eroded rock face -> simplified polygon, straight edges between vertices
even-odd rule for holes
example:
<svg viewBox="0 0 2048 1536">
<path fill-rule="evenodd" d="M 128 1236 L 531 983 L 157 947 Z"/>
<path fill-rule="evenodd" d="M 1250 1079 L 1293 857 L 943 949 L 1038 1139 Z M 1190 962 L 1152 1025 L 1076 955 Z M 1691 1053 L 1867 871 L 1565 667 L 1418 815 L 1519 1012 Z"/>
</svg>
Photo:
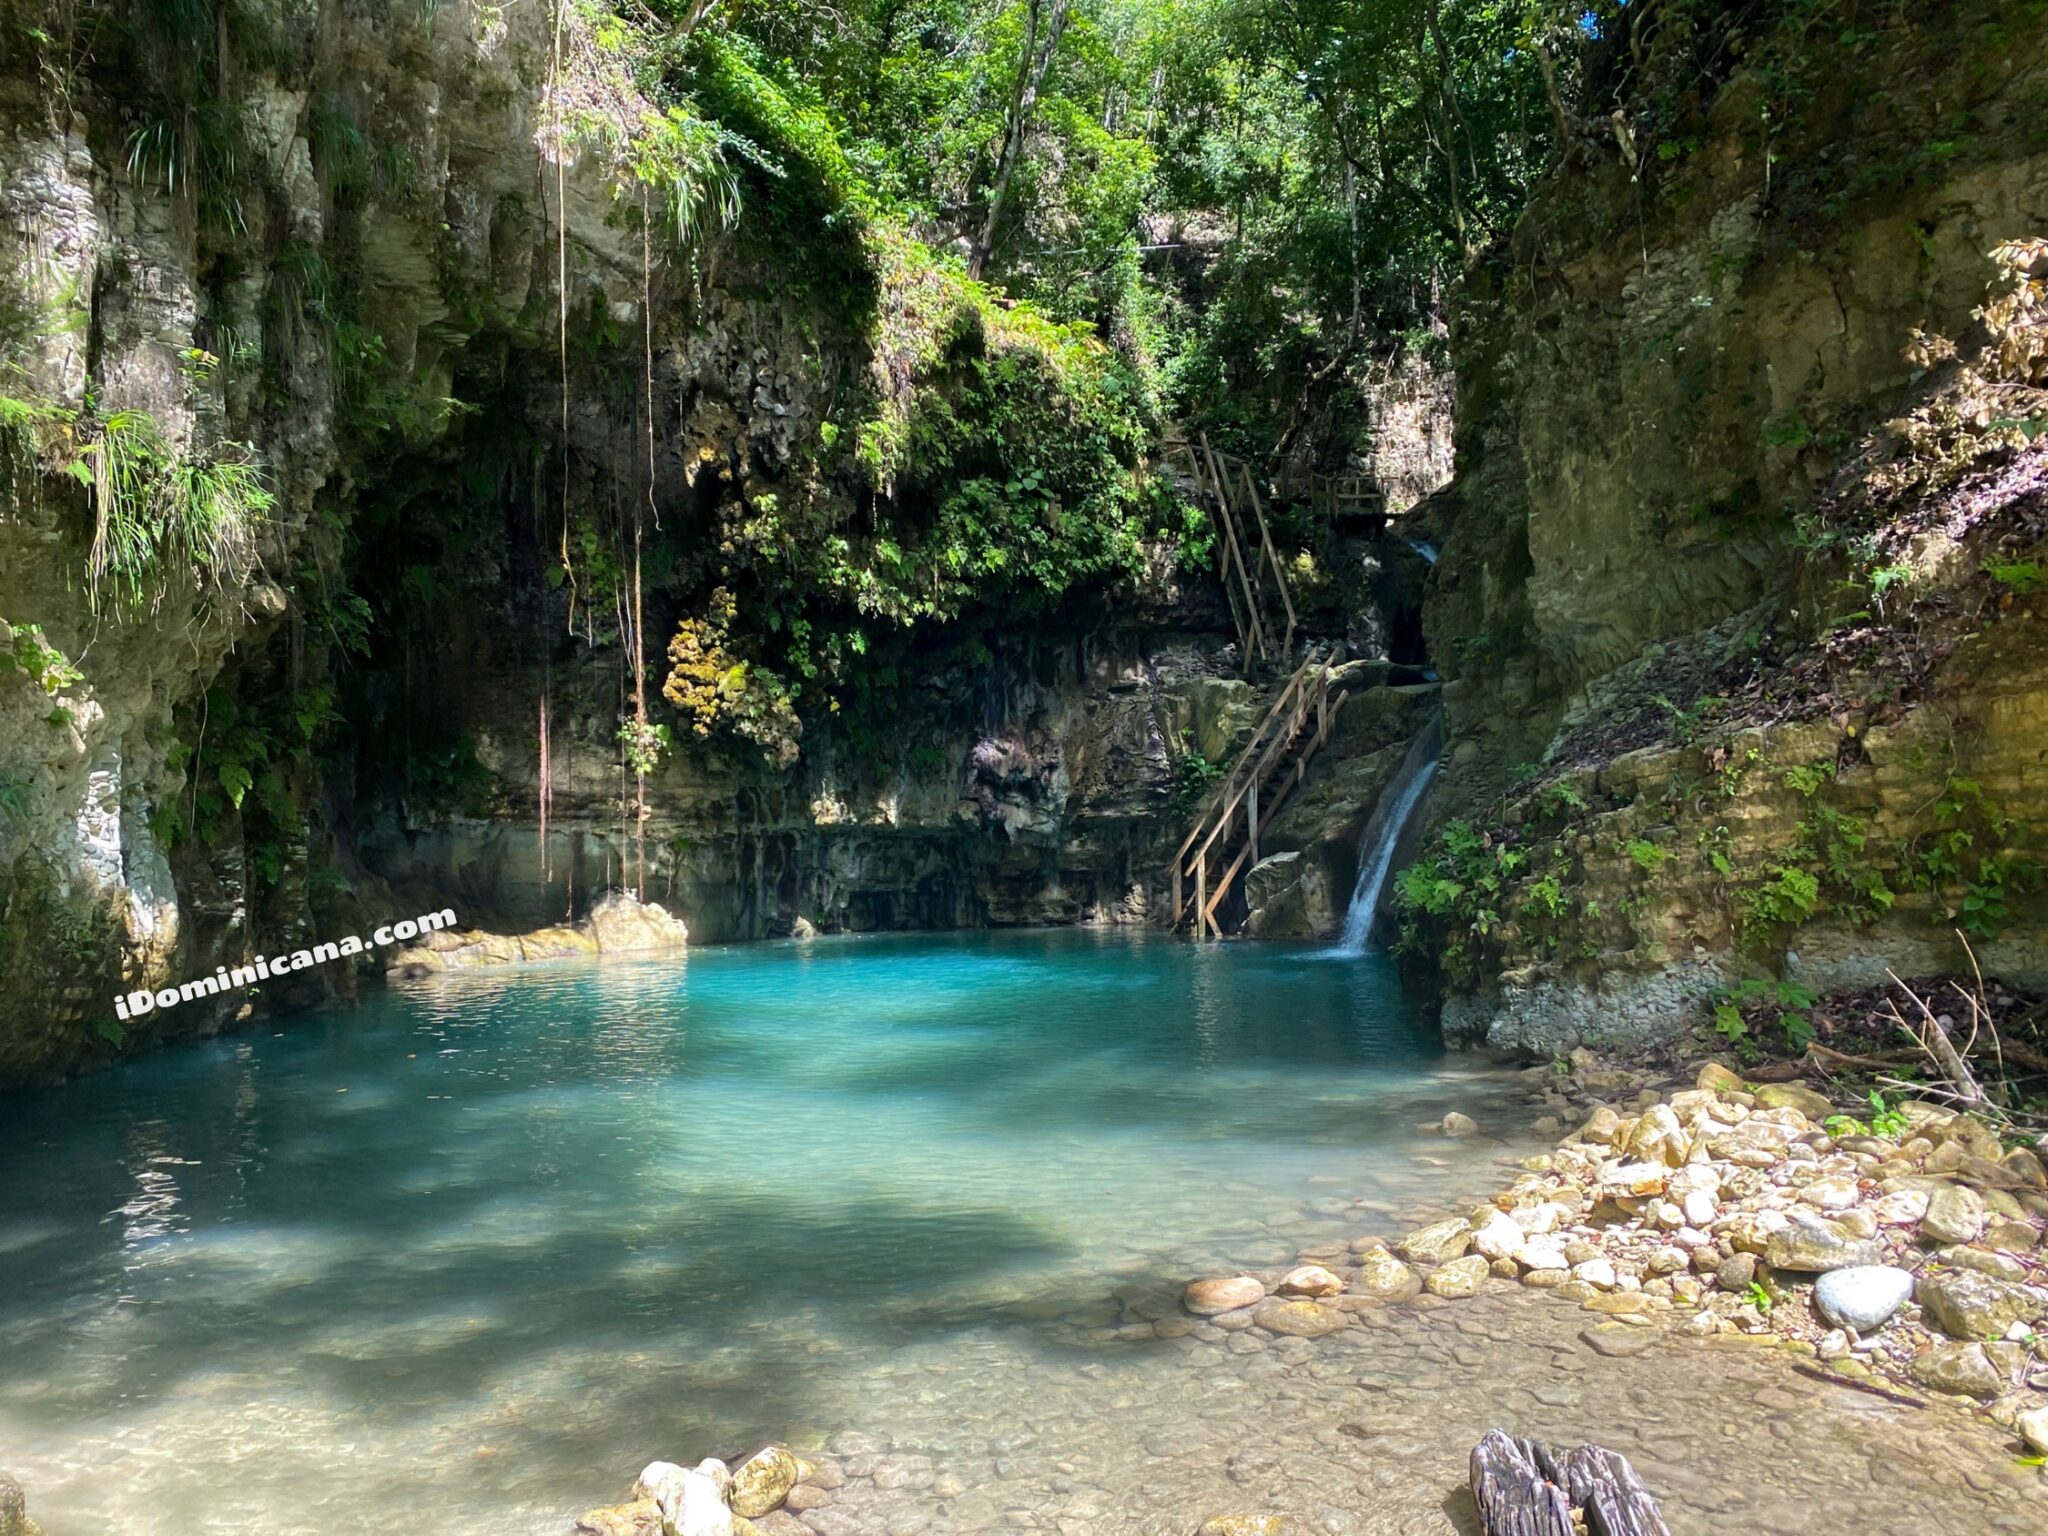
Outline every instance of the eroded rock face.
<svg viewBox="0 0 2048 1536">
<path fill-rule="evenodd" d="M 1956 902 L 1903 901 L 1861 923 L 1840 890 L 1786 934 L 1745 918 L 1738 893 L 1769 883 L 1812 811 L 1781 777 L 1790 765 L 1840 764 L 1828 793 L 1869 839 L 1859 874 L 1894 874 L 1891 849 L 1944 784 L 1937 747 L 1957 713 L 1984 722 L 1964 771 L 2034 847 L 2048 830 L 2048 807 L 2032 768 L 2048 713 L 2048 642 L 2039 605 L 2016 605 L 1994 625 L 1945 628 L 1922 612 L 1900 627 L 1938 659 L 1924 693 L 1848 707 L 1821 669 L 1773 679 L 1774 698 L 1804 697 L 1806 716 L 1736 729 L 1739 707 L 1720 707 L 1753 673 L 1814 655 L 1808 567 L 1794 546 L 1794 521 L 1854 489 L 1857 453 L 1884 459 L 1883 425 L 1924 402 L 1932 382 L 1907 354 L 1915 333 L 1966 338 L 1993 279 L 1992 247 L 2040 225 L 2038 195 L 2048 154 L 2012 126 L 2037 115 L 2009 45 L 1970 40 L 2000 6 L 1961 0 L 1892 35 L 1884 91 L 1843 93 L 1832 108 L 1805 115 L 1785 153 L 1817 178 L 1793 203 L 1762 195 L 1740 124 L 1758 86 L 1736 71 L 1682 167 L 1643 179 L 1611 148 L 1579 157 L 1540 186 L 1505 259 L 1477 271 L 1460 293 L 1452 343 L 1459 382 L 1457 478 L 1411 516 L 1443 536 L 1423 623 L 1443 684 L 1447 745 L 1433 815 L 1540 828 L 1534 846 L 1566 854 L 1563 912 L 1515 921 L 1479 948 L 1473 974 L 1442 975 L 1447 1035 L 1538 1060 L 1583 1043 L 1625 1049 L 1668 1039 L 1754 970 L 1757 952 L 1798 957 L 1784 973 L 1814 992 L 1961 967 L 1940 915 Z M 1966 605 L 1976 563 L 2007 529 L 2029 526 L 2041 447 L 2019 465 L 1993 465 L 1970 498 L 2005 520 L 1901 537 L 1926 592 Z M 1961 109 L 1982 125 L 1948 167 L 1892 198 L 1827 184 L 1839 144 L 1922 143 L 1932 124 Z M 2048 901 L 2015 903 L 1983 970 L 2031 987 L 2048 978 Z M 1543 764 L 1547 778 L 1533 795 L 1515 788 L 1518 764 Z M 1870 67 L 1815 41 L 1817 69 Z M 1583 798 L 1584 811 L 1545 813 L 1544 794 Z M 1677 784 L 1713 786 L 1696 806 L 1664 791 Z"/>
</svg>

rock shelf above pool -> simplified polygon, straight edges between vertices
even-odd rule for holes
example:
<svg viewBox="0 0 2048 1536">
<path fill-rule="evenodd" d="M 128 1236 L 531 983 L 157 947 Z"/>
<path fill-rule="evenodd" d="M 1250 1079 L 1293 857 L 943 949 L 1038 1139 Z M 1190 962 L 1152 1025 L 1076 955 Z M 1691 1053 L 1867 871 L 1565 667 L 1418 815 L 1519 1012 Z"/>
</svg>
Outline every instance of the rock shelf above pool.
<svg viewBox="0 0 2048 1536">
<path fill-rule="evenodd" d="M 386 967 L 386 975 L 401 979 L 415 979 L 447 972 L 530 962 L 604 956 L 645 956 L 682 951 L 688 942 L 687 924 L 657 903 L 642 903 L 626 892 L 612 892 L 599 901 L 582 921 L 572 926 L 549 926 L 521 935 L 503 935 L 476 929 L 449 929 L 423 935 L 420 942 L 397 952 Z"/>
</svg>

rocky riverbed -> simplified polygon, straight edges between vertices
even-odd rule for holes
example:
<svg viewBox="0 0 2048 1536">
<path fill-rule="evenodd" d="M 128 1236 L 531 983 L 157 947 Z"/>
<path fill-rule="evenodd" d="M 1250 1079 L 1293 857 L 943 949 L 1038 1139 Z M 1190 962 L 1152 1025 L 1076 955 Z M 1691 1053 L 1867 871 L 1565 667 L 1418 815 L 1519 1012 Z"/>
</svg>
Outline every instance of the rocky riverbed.
<svg viewBox="0 0 2048 1536">
<path fill-rule="evenodd" d="M 996 1422 L 968 1413 L 895 1419 L 889 1438 L 853 1431 L 753 1457 L 793 1471 L 782 1502 L 754 1514 L 706 1491 L 739 1482 L 724 1462 L 649 1467 L 630 1502 L 584 1516 L 588 1536 L 859 1536 L 930 1531 L 1031 1530 L 1257 1536 L 1471 1530 L 1463 1455 L 1486 1428 L 1609 1444 L 1637 1462 L 1677 1531 L 2034 1530 L 2048 1444 L 2048 1259 L 2042 1249 L 2048 1186 L 2036 1148 L 2005 1145 L 1980 1122 L 1931 1104 L 1901 1104 L 1880 1136 L 1803 1083 L 1751 1084 L 1721 1062 L 1664 1084 L 1583 1056 L 1529 1076 L 1553 1135 L 1567 1112 L 1579 1123 L 1551 1150 L 1521 1158 L 1511 1182 L 1475 1207 L 1400 1231 L 1331 1238 L 1280 1262 L 1192 1280 L 1172 1308 L 1138 1285 L 1041 1382 L 1036 1404 Z M 973 1350 L 958 1359 L 903 1360 L 887 1388 L 957 1408 Z M 1458 1113 L 1416 1129 L 1425 1136 L 1486 1137 L 1484 1125 Z"/>
</svg>

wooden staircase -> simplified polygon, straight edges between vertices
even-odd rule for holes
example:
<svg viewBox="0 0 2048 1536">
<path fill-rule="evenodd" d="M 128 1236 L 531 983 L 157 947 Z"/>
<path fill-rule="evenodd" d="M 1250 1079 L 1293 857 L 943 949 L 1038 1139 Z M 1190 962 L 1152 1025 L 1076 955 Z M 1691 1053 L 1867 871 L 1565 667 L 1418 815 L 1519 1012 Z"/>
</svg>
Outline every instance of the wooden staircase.
<svg viewBox="0 0 2048 1536">
<path fill-rule="evenodd" d="M 1340 645 L 1327 658 L 1311 657 L 1284 684 L 1232 768 L 1208 798 L 1193 828 L 1174 856 L 1172 929 L 1191 923 L 1196 938 L 1221 938 L 1223 930 L 1216 914 L 1243 873 L 1259 862 L 1261 835 L 1305 777 L 1311 760 L 1327 740 L 1344 695 L 1332 696 L 1332 678 L 1343 653 Z"/>
<path fill-rule="evenodd" d="M 1197 440 L 1166 443 L 1166 456 L 1184 458 L 1215 531 L 1219 572 L 1238 632 L 1243 675 L 1250 677 L 1261 666 L 1275 668 L 1292 664 L 1296 615 L 1282 560 L 1270 532 L 1256 475 L 1242 459 L 1212 449 L 1204 432 Z"/>
</svg>

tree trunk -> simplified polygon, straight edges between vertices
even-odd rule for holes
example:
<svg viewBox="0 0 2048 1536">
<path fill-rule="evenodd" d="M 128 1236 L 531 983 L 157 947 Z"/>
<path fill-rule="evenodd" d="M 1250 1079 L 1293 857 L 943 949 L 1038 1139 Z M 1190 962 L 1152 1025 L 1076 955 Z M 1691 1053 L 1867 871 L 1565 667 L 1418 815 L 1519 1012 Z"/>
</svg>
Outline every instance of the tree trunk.
<svg viewBox="0 0 2048 1536">
<path fill-rule="evenodd" d="M 1587 1536 L 1671 1536 L 1656 1503 L 1624 1456 L 1593 1444 L 1563 1450 L 1508 1435 L 1499 1429 L 1488 1431 L 1470 1455 L 1470 1481 L 1485 1536 L 1575 1536 L 1574 1512 L 1582 1512 Z"/>
<path fill-rule="evenodd" d="M 1027 0 L 1027 25 L 1003 143 L 989 195 L 987 211 L 980 235 L 972 245 L 968 275 L 979 280 L 994 248 L 1007 190 L 1021 155 L 1038 97 L 1062 38 L 1067 17 L 1067 0 L 1052 0 L 1048 15 L 1042 0 Z"/>
</svg>

